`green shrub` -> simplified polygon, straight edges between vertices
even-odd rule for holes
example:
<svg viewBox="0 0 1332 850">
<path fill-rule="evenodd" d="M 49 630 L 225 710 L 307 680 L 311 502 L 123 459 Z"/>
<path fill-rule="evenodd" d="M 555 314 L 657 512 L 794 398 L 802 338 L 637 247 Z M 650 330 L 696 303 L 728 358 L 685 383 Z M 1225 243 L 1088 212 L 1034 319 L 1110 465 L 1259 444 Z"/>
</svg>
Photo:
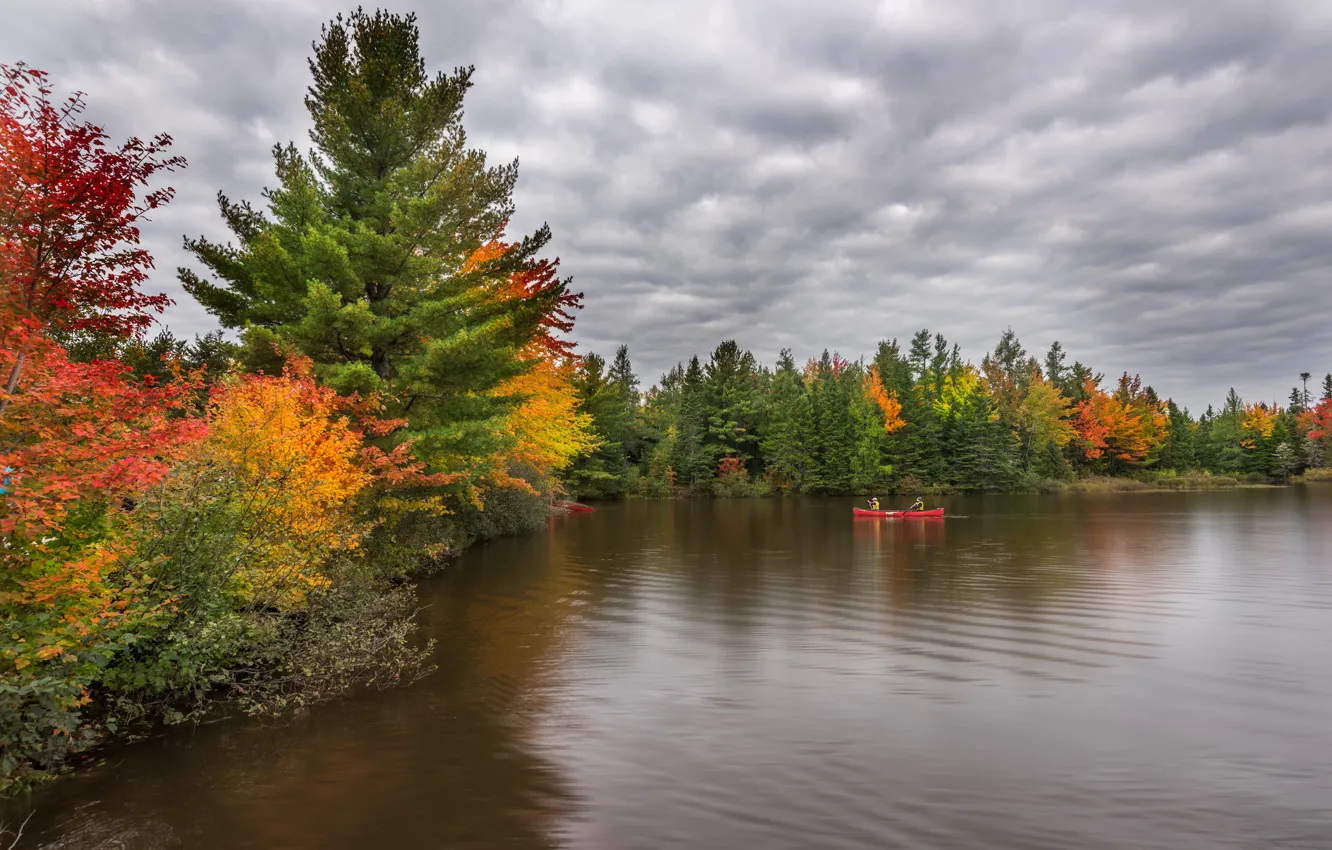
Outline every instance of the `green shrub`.
<svg viewBox="0 0 1332 850">
<path fill-rule="evenodd" d="M 912 474 L 908 474 L 901 477 L 896 483 L 894 490 L 894 495 L 905 496 L 912 496 L 923 495 L 926 489 L 925 484 L 916 476 Z"/>
<path fill-rule="evenodd" d="M 1127 492 L 1142 491 L 1151 489 L 1150 485 L 1137 479 L 1103 476 L 1086 476 L 1069 484 L 1069 490 L 1076 492 Z"/>
<path fill-rule="evenodd" d="M 482 508 L 468 504 L 456 510 L 455 519 L 464 538 L 470 540 L 486 540 L 501 536 L 534 530 L 544 526 L 550 514 L 550 497 L 542 492 L 533 493 L 515 488 L 494 489 L 485 494 Z"/>
<path fill-rule="evenodd" d="M 1319 483 L 1332 482 L 1332 467 L 1315 467 L 1308 469 L 1300 476 L 1293 480 L 1305 483 Z"/>
<path fill-rule="evenodd" d="M 25 677 L 7 675 L 0 679 L 0 797 L 28 787 L 33 782 L 53 775 L 63 770 L 70 756 L 88 749 L 101 739 L 100 731 L 86 722 L 83 706 L 85 682 L 56 665 L 51 668 L 51 674 Z"/>
</svg>

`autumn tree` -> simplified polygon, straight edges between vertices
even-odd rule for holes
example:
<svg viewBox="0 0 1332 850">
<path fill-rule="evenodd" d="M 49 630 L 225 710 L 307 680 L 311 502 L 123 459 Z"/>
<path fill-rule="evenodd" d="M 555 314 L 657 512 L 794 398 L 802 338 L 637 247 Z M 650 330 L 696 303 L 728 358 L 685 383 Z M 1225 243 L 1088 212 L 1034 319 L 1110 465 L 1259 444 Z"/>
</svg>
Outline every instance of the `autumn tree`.
<svg viewBox="0 0 1332 850">
<path fill-rule="evenodd" d="M 148 213 L 172 199 L 172 188 L 142 191 L 154 175 L 184 166 L 183 158 L 164 156 L 172 141 L 165 133 L 146 142 L 134 137 L 116 147 L 107 146 L 107 135 L 100 127 L 80 119 L 86 105 L 81 93 L 56 102 L 46 73 L 21 65 L 0 67 L 0 261 L 0 348 L 4 381 L 0 397 L 0 417 L 9 409 L 39 334 L 55 331 L 92 331 L 119 337 L 138 336 L 170 302 L 166 295 L 144 293 L 140 287 L 152 266 L 152 257 L 139 246 L 139 223 Z"/>
<path fill-rule="evenodd" d="M 1043 475 L 1060 477 L 1064 474 L 1062 451 L 1072 440 L 1076 432 L 1070 421 L 1071 412 L 1069 403 L 1056 385 L 1036 372 L 1030 378 L 1016 414 L 1024 468 L 1029 471 L 1035 468 Z"/>
<path fill-rule="evenodd" d="M 502 482 L 505 476 L 546 492 L 558 489 L 557 476 L 571 465 L 575 459 L 596 447 L 600 443 L 593 431 L 593 416 L 580 409 L 579 394 L 575 385 L 578 363 L 573 357 L 548 356 L 540 359 L 532 369 L 502 385 L 496 391 L 522 397 L 521 404 L 507 417 L 506 430 L 511 439 L 509 446 L 496 458 L 498 478 Z"/>
<path fill-rule="evenodd" d="M 391 407 L 388 415 L 408 417 L 417 448 L 434 469 L 481 475 L 504 445 L 508 417 L 521 398 L 495 391 L 538 365 L 528 344 L 543 341 L 548 352 L 562 353 L 555 337 L 567 328 L 576 299 L 539 254 L 551 238 L 546 226 L 513 244 L 501 241 L 512 212 L 517 162 L 491 168 L 482 152 L 468 147 L 462 124 L 462 101 L 472 82 L 470 67 L 432 76 L 425 72 L 414 15 L 357 11 L 326 26 L 309 63 L 313 80 L 305 104 L 313 124 L 311 155 L 303 157 L 292 144 L 273 149 L 279 186 L 265 193 L 266 211 L 219 196 L 221 214 L 237 240 L 233 246 L 193 238 L 185 243 L 216 279 L 211 281 L 185 268 L 179 272 L 186 289 L 226 326 L 245 330 L 252 363 L 261 364 L 276 340 L 287 340 L 315 361 L 320 377 L 342 392 L 382 392 Z"/>
<path fill-rule="evenodd" d="M 1298 421 L 1298 427 L 1307 442 L 1309 465 L 1316 466 L 1325 466 L 1332 465 L 1332 396 L 1325 397 L 1315 406 L 1301 414 Z"/>
</svg>

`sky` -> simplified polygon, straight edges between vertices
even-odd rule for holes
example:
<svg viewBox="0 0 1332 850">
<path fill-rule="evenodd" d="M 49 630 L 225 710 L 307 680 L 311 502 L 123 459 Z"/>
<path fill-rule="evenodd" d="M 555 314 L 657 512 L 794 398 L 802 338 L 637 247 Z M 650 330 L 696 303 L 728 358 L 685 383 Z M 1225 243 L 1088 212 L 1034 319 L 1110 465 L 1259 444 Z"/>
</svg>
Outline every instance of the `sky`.
<svg viewBox="0 0 1332 850">
<path fill-rule="evenodd" d="M 520 160 L 511 237 L 549 223 L 555 234 L 551 251 L 587 298 L 574 334 L 581 349 L 609 356 L 624 343 L 645 386 L 676 362 L 732 339 L 769 364 L 787 347 L 802 361 L 828 348 L 853 359 L 928 327 L 978 363 L 1008 326 L 1039 357 L 1052 341 L 1111 379 L 1125 370 L 1197 412 L 1233 387 L 1248 400 L 1284 401 L 1300 372 L 1332 372 L 1332 3 L 1327 0 L 1011 0 L 675 1 L 668 3 L 621 0 L 418 0 L 379 5 L 418 16 L 423 54 L 430 70 L 476 66 L 464 122 L 471 142 L 497 162 Z M 226 239 L 215 193 L 257 201 L 274 181 L 270 148 L 281 141 L 308 148 L 307 60 L 322 23 L 353 5 L 306 0 L 1 0 L 0 63 L 22 61 L 50 72 L 58 92 L 85 91 L 91 117 L 116 139 L 169 132 L 190 167 L 171 179 L 179 194 L 144 230 L 158 263 L 150 285 L 176 298 L 164 321 L 179 336 L 216 327 L 176 281 L 184 235 Z"/>
</svg>

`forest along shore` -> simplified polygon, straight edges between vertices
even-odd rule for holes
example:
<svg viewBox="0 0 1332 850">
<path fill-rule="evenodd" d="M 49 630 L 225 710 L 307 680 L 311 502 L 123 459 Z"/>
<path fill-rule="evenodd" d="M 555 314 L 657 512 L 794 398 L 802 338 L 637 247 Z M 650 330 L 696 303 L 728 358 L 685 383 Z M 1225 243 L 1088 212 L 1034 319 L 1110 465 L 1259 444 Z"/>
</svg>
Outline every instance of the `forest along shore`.
<svg viewBox="0 0 1332 850">
<path fill-rule="evenodd" d="M 1332 374 L 1325 376 L 1317 399 L 1304 372 L 1285 406 L 1243 400 L 1234 392 L 1196 416 L 1127 373 L 1112 383 L 1077 360 L 1070 365 L 1058 341 L 1039 359 L 1029 355 L 1010 328 L 976 367 L 940 334 L 921 329 L 904 349 L 896 339 L 880 342 L 874 358 L 851 361 L 826 351 L 800 366 L 787 349 L 772 368 L 762 365 L 732 339 L 719 344 L 705 363 L 694 355 L 642 393 L 623 345 L 609 365 L 597 355 L 584 357 L 575 379 L 582 409 L 590 415 L 598 447 L 575 461 L 565 476 L 572 492 L 582 497 L 702 495 L 761 496 L 775 493 L 920 495 L 965 491 L 1030 492 L 1204 489 L 1332 480 Z"/>
<path fill-rule="evenodd" d="M 115 143 L 40 69 L 0 65 L 0 554 L 0 795 L 18 793 L 90 756 L 99 743 L 223 711 L 276 717 L 364 686 L 392 687 L 428 673 L 430 648 L 414 641 L 416 597 L 409 580 L 473 541 L 540 527 L 559 500 L 635 496 L 893 493 L 1213 486 L 1332 478 L 1332 374 L 1317 401 L 1305 373 L 1286 407 L 1229 397 L 1196 417 L 1127 373 L 1111 383 L 1053 345 L 1042 360 L 1029 356 L 1010 329 L 975 366 L 939 333 L 882 342 L 872 358 L 852 361 L 828 352 L 799 366 L 789 350 L 767 368 L 732 340 L 673 369 L 643 392 L 624 346 L 610 360 L 576 351 L 570 336 L 583 297 L 545 254 L 551 229 L 511 236 L 517 164 L 488 165 L 485 152 L 467 147 L 461 112 L 473 69 L 429 76 L 414 15 L 358 11 L 327 23 L 315 43 L 307 94 L 313 156 L 290 143 L 273 148 L 276 185 L 258 206 L 218 194 L 224 237 L 186 237 L 194 267 L 178 270 L 182 286 L 225 330 L 186 340 L 150 331 L 170 299 L 145 290 L 153 260 L 138 242 L 144 216 L 166 222 L 174 192 L 160 182 L 187 169 L 166 134 Z"/>
</svg>

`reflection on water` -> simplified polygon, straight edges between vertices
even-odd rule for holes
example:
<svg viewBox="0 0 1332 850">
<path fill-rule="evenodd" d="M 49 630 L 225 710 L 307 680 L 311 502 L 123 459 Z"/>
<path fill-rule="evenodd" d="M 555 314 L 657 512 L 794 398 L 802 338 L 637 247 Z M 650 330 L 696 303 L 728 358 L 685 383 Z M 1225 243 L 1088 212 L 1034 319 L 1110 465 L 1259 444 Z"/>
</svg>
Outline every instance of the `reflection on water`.
<svg viewBox="0 0 1332 850">
<path fill-rule="evenodd" d="M 362 695 L 275 730 L 225 723 L 114 751 L 104 766 L 39 793 L 28 846 L 83 848 L 645 847 L 1332 848 L 1332 491 L 1294 490 L 1197 494 L 954 499 L 944 521 L 852 520 L 849 500 L 633 503 L 555 520 L 544 533 L 479 547 L 422 589 L 425 631 L 439 639 L 438 673 L 411 689 Z"/>
</svg>

